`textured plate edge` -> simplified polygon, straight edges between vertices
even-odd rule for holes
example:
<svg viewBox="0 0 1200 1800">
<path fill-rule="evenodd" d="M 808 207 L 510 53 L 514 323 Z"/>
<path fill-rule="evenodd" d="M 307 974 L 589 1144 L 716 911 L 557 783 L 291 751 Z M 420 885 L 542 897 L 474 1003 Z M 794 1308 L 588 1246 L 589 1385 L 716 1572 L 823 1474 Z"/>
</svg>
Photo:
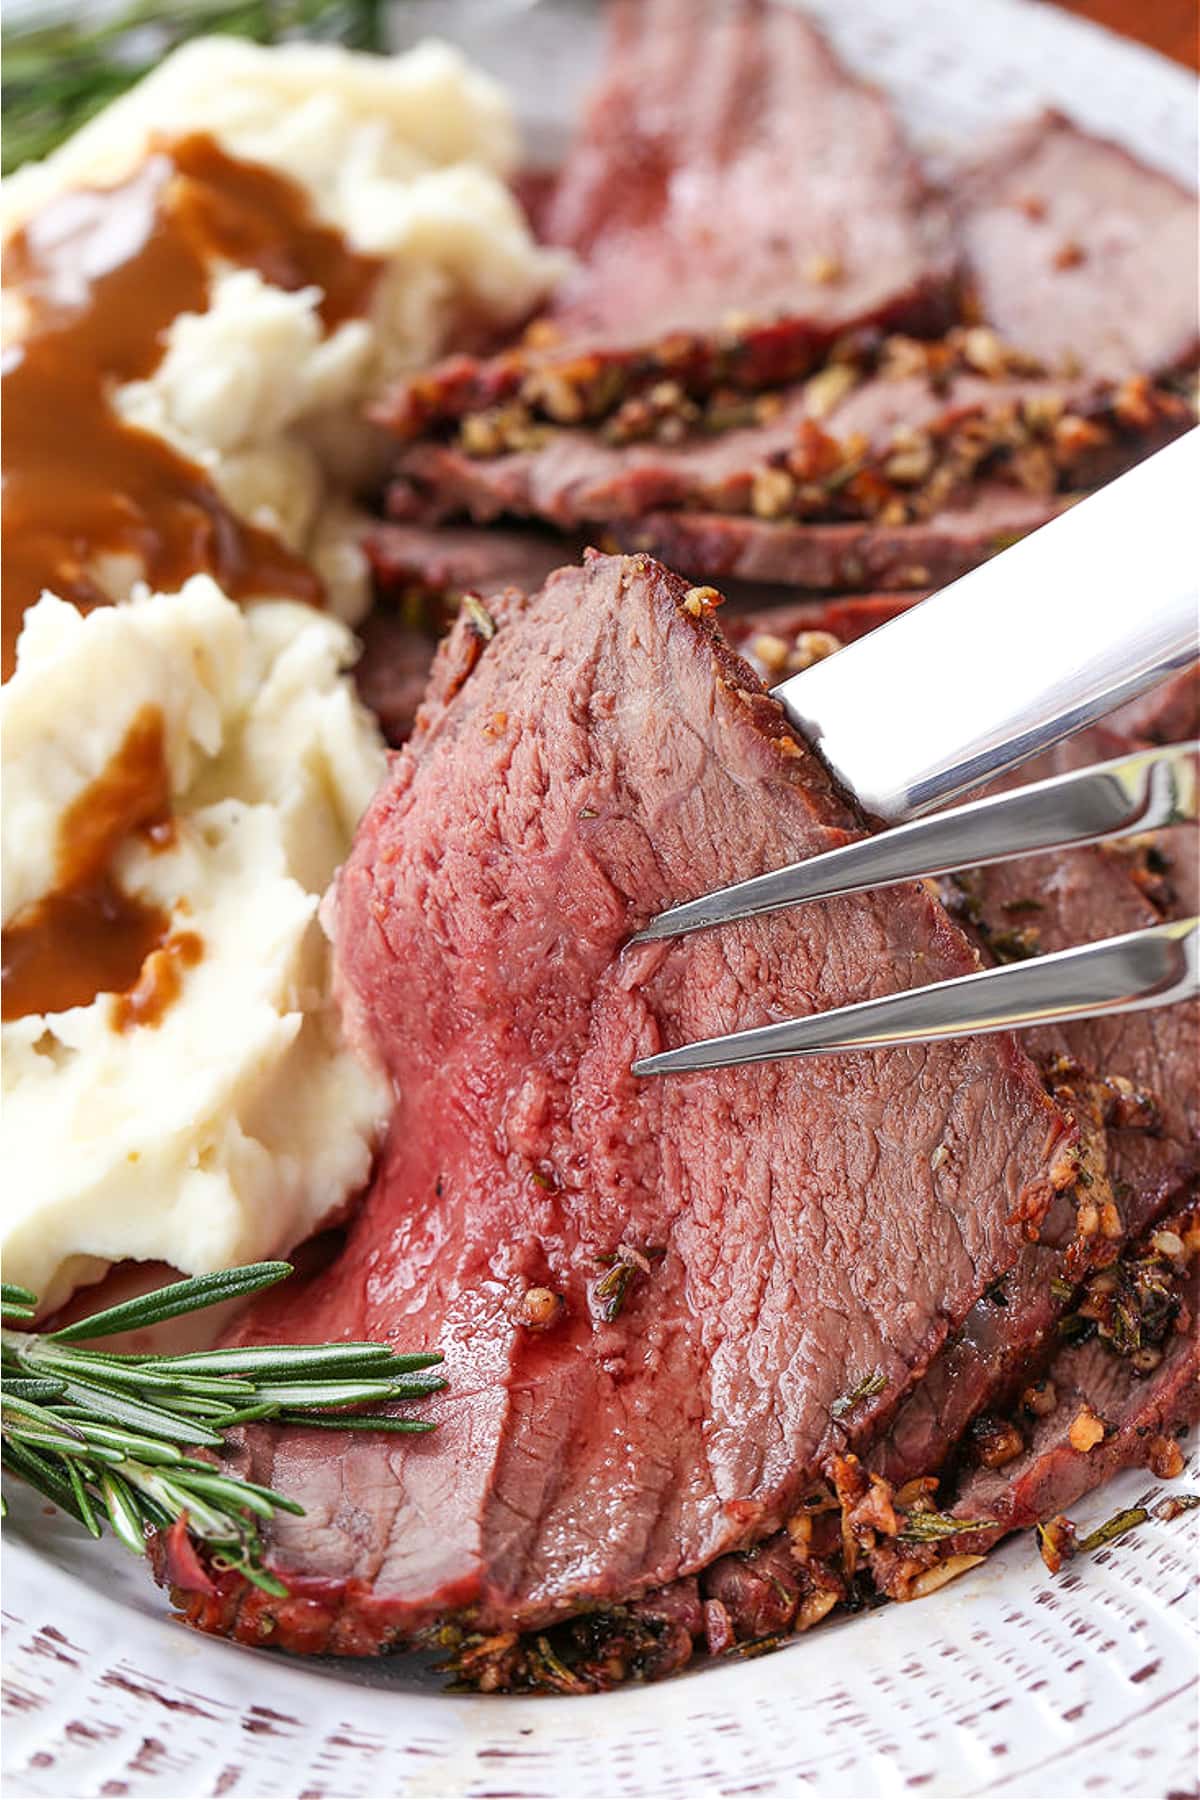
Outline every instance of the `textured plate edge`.
<svg viewBox="0 0 1200 1800">
<path fill-rule="evenodd" d="M 728 1690 L 750 1714 L 763 1691 L 801 1686 L 800 1661 L 819 1656 L 818 1639 L 801 1642 L 778 1660 L 688 1678 L 655 1690 L 629 1690 L 592 1702 L 436 1699 L 437 1722 L 456 1729 L 437 1750 L 419 1745 L 418 1722 L 431 1703 L 430 1695 L 356 1686 L 274 1658 L 196 1639 L 165 1619 L 108 1605 L 96 1634 L 108 1643 L 99 1685 L 128 1704 L 119 1736 L 71 1737 L 72 1720 L 55 1711 L 51 1731 L 78 1754 L 40 1769 L 7 1764 L 6 1791 L 12 1799 L 108 1792 L 162 1797 L 185 1793 L 294 1795 L 296 1768 L 308 1769 L 313 1794 L 370 1794 L 378 1748 L 353 1734 L 355 1705 L 374 1715 L 386 1707 L 397 1727 L 404 1714 L 413 1752 L 429 1759 L 393 1790 L 408 1796 L 486 1792 L 503 1765 L 489 1760 L 500 1736 L 560 1737 L 563 1763 L 550 1786 L 532 1779 L 528 1793 L 563 1793 L 563 1769 L 587 1776 L 579 1793 L 604 1794 L 610 1789 L 596 1785 L 595 1743 L 621 1736 L 617 1717 L 629 1713 L 633 1731 L 644 1738 L 648 1719 L 700 1739 Z M 913 39 L 913 8 L 901 0 L 809 0 L 809 7 L 861 67 L 846 39 L 850 32 L 890 30 L 895 44 L 906 38 L 911 70 L 904 72 L 897 61 L 872 70 L 898 97 L 918 136 L 936 150 L 941 132 L 925 130 L 919 60 L 947 42 L 1005 37 L 1022 45 L 1007 87 L 991 110 L 998 119 L 1046 102 L 1061 105 L 1089 128 L 1113 136 L 1185 181 L 1196 178 L 1196 91 L 1188 75 L 1142 47 L 1114 37 L 1100 27 L 1030 0 L 977 0 L 966 10 L 955 0 L 922 0 L 919 42 Z M 1131 1794 L 1146 1790 L 1122 1785 L 1118 1739 L 1143 1718 L 1155 1717 L 1154 1735 L 1180 1743 L 1170 1771 L 1156 1769 L 1156 1792 L 1188 1789 L 1195 1768 L 1185 1729 L 1194 1724 L 1193 1673 L 1138 1714 L 1119 1718 L 1096 1735 L 1082 1732 L 1024 1769 L 986 1779 L 969 1765 L 959 1726 L 936 1780 L 920 1783 L 928 1794 L 1027 1794 L 1033 1777 L 1045 1794 Z M 67 1624 L 51 1624 L 64 1643 L 21 1619 L 6 1620 L 6 1704 L 20 1691 L 22 1679 L 49 1670 L 68 1688 L 78 1679 L 78 1659 L 70 1642 L 69 1608 L 81 1605 L 73 1579 L 25 1545 L 16 1544 L 6 1554 L 6 1601 L 31 1620 L 62 1605 Z M 277 1696 L 295 1686 L 314 1709 L 297 1738 L 282 1725 L 287 1711 L 256 1703 L 230 1710 L 232 1746 L 254 1746 L 235 1781 L 222 1785 L 235 1760 L 188 1765 L 213 1779 L 183 1786 L 169 1739 L 179 1741 L 211 1681 L 176 1680 L 176 1675 L 208 1668 L 230 1692 L 245 1688 L 249 1654 L 257 1666 L 256 1691 Z M 611 1792 L 631 1796 L 658 1792 L 792 1794 L 798 1778 L 791 1766 L 763 1772 L 740 1788 L 731 1769 L 707 1778 L 701 1761 L 692 1763 L 686 1790 L 629 1783 L 625 1770 Z M 830 1767 L 819 1788 L 804 1783 L 808 1793 L 894 1795 L 908 1790 L 892 1781 L 890 1754 L 859 1746 L 849 1762 Z M 147 1662 L 168 1699 L 105 1680 L 131 1662 Z M 991 1587 L 1017 1578 L 1015 1557 L 1010 1549 L 984 1577 Z M 940 1622 L 971 1607 L 965 1588 L 948 1594 L 938 1612 Z M 574 1718 L 581 1707 L 589 1710 L 567 1734 L 540 1725 L 548 1710 Z M 865 1662 L 874 1619 L 838 1628 L 859 1631 L 857 1659 Z M 5 1746 L 25 1737 L 17 1703 Z M 1113 86 L 1127 88 L 1119 114 L 1111 110 Z M 1200 1522 L 1191 1515 L 1186 1541 L 1200 1543 Z M 1102 1742 L 1109 1762 L 1105 1770 L 1091 1767 Z M 340 1734 L 336 1767 L 321 1769 Z M 1114 1578 L 1118 1591 L 1138 1572 Z M 1003 66 L 988 77 L 1005 85 Z M 1173 1611 L 1189 1596 L 1180 1590 Z M 787 1696 L 802 1708 L 804 1695 Z"/>
</svg>

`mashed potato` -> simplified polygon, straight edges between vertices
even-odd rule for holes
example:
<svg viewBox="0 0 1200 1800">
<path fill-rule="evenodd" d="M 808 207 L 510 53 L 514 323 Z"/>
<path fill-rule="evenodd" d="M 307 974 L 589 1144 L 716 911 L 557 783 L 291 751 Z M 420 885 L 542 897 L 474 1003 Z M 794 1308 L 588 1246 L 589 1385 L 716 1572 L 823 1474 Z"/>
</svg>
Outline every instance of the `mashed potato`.
<svg viewBox="0 0 1200 1800">
<path fill-rule="evenodd" d="M 0 739 L 8 785 L 3 820 L 4 922 L 51 889 L 59 821 L 107 765 L 143 706 L 159 708 L 175 831 L 166 848 L 133 836 L 118 853 L 114 871 L 123 891 L 160 908 L 201 940 L 201 953 L 159 1022 L 115 1031 L 111 994 L 58 1014 L 28 1016 L 4 1024 L 2 1143 L 5 1174 L 3 1254 L 6 1279 L 30 1286 L 52 1305 L 117 1259 L 160 1259 L 195 1274 L 287 1250 L 342 1206 L 365 1181 L 389 1101 L 385 1082 L 347 1050 L 331 997 L 328 948 L 317 919 L 319 901 L 383 767 L 381 740 L 342 672 L 354 653 L 353 638 L 338 622 L 300 606 L 278 604 L 240 611 L 205 577 L 193 577 L 176 596 L 149 595 L 86 616 L 48 596 L 28 614 L 16 672 L 0 696 Z"/>
<path fill-rule="evenodd" d="M 198 462 L 231 510 L 277 537 L 323 578 L 330 611 L 321 613 L 265 592 L 238 609 L 206 575 L 172 576 L 148 594 L 135 537 L 91 544 L 85 574 L 118 604 L 82 614 L 33 583 L 15 673 L 0 695 L 4 767 L 3 910 L 13 954 L 39 973 L 11 1008 L 55 1006 L 4 1022 L 3 1246 L 6 1274 L 54 1305 L 119 1259 L 162 1260 L 195 1274 L 288 1250 L 341 1208 L 365 1181 L 390 1098 L 380 1075 L 354 1058 L 341 1032 L 317 907 L 384 765 L 380 735 L 353 695 L 351 633 L 369 600 L 355 496 L 380 467 L 364 404 L 385 380 L 451 346 L 461 326 L 502 328 L 530 312 L 561 266 L 535 243 L 503 180 L 516 155 L 512 118 L 502 92 L 449 48 L 429 43 L 398 59 L 306 45 L 266 49 L 225 37 L 188 44 L 48 159 L 8 180 L 0 197 L 0 234 L 11 235 L 62 194 L 125 182 L 160 138 L 210 132 L 227 156 L 264 164 L 302 186 L 315 217 L 380 265 L 365 312 L 325 329 L 317 287 L 285 292 L 252 268 L 215 260 L 198 270 L 205 304 L 171 319 L 150 375 L 114 388 L 104 365 L 80 369 L 80 393 Z M 64 876 L 64 843 L 103 830 L 95 785 L 149 720 L 173 823 L 154 837 L 120 811 L 102 847 L 111 893 L 149 928 L 103 968 L 102 986 L 140 989 L 169 955 L 173 997 L 152 1015 L 100 991 L 92 964 L 74 987 L 47 985 L 108 915 Z M 53 469 L 38 471 L 38 407 L 25 400 L 33 451 L 15 527 L 60 534 L 69 579 L 74 514 L 45 504 Z M 18 287 L 4 295 L 6 338 L 36 341 L 38 309 Z M 71 468 L 85 521 L 92 478 L 103 503 L 109 468 L 82 463 Z M 77 903 L 89 907 L 82 936 L 46 937 L 45 921 L 65 916 L 78 931 Z M 50 242 L 72 243 L 51 213 Z"/>
<path fill-rule="evenodd" d="M 333 611 L 354 624 L 367 609 L 368 585 L 351 494 L 378 471 L 378 446 L 361 419 L 365 403 L 393 374 L 429 362 L 452 341 L 464 322 L 503 327 L 527 315 L 562 270 L 562 258 L 537 246 L 504 181 L 517 155 L 513 120 L 501 90 L 448 46 L 429 42 L 400 57 L 375 57 L 317 44 L 264 48 L 233 38 L 210 38 L 188 43 L 41 164 L 24 169 L 4 184 L 0 226 L 6 235 L 66 188 L 113 183 L 130 173 L 155 135 L 208 131 L 235 157 L 265 164 L 303 186 L 322 221 L 339 229 L 353 250 L 383 259 L 367 318 L 346 321 L 326 338 L 317 315 L 318 291 L 285 293 L 249 270 L 214 267 L 207 311 L 178 317 L 168 331 L 164 359 L 148 380 L 127 385 L 113 400 L 126 418 L 164 437 L 207 469 L 229 505 L 307 557 L 324 577 Z M 110 571 L 121 598 L 137 572 Z M 8 326 L 19 330 L 19 305 Z"/>
</svg>

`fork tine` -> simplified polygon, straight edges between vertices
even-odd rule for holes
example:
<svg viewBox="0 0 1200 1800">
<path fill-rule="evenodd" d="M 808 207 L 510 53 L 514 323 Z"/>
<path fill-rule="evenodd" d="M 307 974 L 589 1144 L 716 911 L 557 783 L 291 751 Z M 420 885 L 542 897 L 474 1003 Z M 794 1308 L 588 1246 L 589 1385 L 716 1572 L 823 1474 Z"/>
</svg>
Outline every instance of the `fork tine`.
<svg viewBox="0 0 1200 1800">
<path fill-rule="evenodd" d="M 1200 741 L 1131 754 L 933 815 L 714 892 L 662 912 L 631 940 L 636 945 L 779 910 L 806 901 L 997 862 L 1072 844 L 1078 845 L 1170 825 L 1197 816 L 1195 757 Z"/>
<path fill-rule="evenodd" d="M 638 1076 L 684 1073 L 797 1056 L 874 1049 L 1168 1005 L 1200 992 L 1200 917 L 1156 926 L 1103 941 L 805 1017 L 687 1045 L 635 1061 L 631 1071 Z"/>
</svg>

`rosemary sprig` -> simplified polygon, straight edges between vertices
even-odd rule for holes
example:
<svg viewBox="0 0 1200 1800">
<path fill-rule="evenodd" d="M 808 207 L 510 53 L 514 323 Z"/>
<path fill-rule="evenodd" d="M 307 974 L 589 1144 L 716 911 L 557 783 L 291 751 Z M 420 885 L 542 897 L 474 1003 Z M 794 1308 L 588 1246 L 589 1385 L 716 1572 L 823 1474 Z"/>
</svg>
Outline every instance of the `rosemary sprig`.
<svg viewBox="0 0 1200 1800">
<path fill-rule="evenodd" d="M 785 1633 L 776 1633 L 735 1644 L 724 1652 L 725 1657 L 742 1661 L 753 1660 L 781 1649 L 785 1641 Z"/>
<path fill-rule="evenodd" d="M 898 1539 L 911 1542 L 935 1542 L 966 1533 L 987 1530 L 997 1527 L 998 1521 L 990 1519 L 965 1519 L 928 1509 L 909 1512 L 902 1527 L 897 1534 Z"/>
<path fill-rule="evenodd" d="M 597 1259 L 607 1271 L 594 1284 L 592 1293 L 602 1318 L 609 1323 L 615 1321 L 622 1311 L 630 1284 L 636 1275 L 651 1276 L 656 1263 L 661 1263 L 667 1253 L 663 1247 L 650 1247 L 644 1250 L 627 1243 L 622 1243 L 615 1254 Z"/>
<path fill-rule="evenodd" d="M 292 1272 L 290 1264 L 274 1261 L 178 1282 L 46 1334 L 27 1329 L 38 1308 L 35 1294 L 3 1283 L 0 1367 L 0 1459 L 4 1472 L 26 1481 L 99 1538 L 106 1524 L 134 1554 L 145 1554 L 148 1536 L 181 1520 L 219 1569 L 234 1569 L 268 1593 L 284 1596 L 288 1589 L 264 1564 L 259 1526 L 281 1512 L 303 1514 L 303 1507 L 283 1494 L 230 1474 L 194 1451 L 219 1450 L 230 1427 L 251 1419 L 336 1429 L 424 1432 L 433 1426 L 411 1417 L 344 1409 L 412 1401 L 444 1387 L 437 1353 L 401 1354 L 374 1342 L 234 1347 L 170 1355 L 110 1352 L 93 1349 L 92 1340 L 151 1325 L 270 1287 Z"/>
<path fill-rule="evenodd" d="M 31 9 L 30 23 L 9 24 L 4 32 L 3 173 L 29 160 L 43 157 L 102 108 L 155 67 L 165 55 L 192 36 L 214 32 L 271 44 L 300 34 L 340 42 L 357 49 L 380 50 L 386 47 L 384 0 L 177 0 L 168 8 L 156 0 L 137 0 L 97 20 L 94 10 L 47 8 Z"/>
<path fill-rule="evenodd" d="M 875 1396 L 884 1391 L 888 1385 L 888 1378 L 879 1370 L 875 1370 L 859 1380 L 852 1390 L 834 1400 L 830 1408 L 831 1417 L 837 1420 L 842 1419 L 862 1401 Z"/>
</svg>

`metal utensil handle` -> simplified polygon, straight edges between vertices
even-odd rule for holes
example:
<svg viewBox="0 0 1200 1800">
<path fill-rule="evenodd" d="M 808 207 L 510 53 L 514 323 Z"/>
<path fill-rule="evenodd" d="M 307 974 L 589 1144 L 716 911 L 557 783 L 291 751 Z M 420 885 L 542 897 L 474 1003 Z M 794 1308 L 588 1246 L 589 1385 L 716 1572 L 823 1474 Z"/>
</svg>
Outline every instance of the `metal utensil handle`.
<svg viewBox="0 0 1200 1800">
<path fill-rule="evenodd" d="M 1200 655 L 1195 514 L 1200 485 L 1200 427 L 1052 522 L 906 613 L 773 690 L 793 721 L 869 813 L 890 822 L 908 819 L 987 781 L 1135 696 Z"/>
<path fill-rule="evenodd" d="M 633 1063 L 636 1075 L 681 1073 L 812 1054 L 886 1048 L 912 1043 L 1163 1006 L 1194 996 L 1200 986 L 1200 919 L 1192 918 L 873 1000 L 667 1051 Z"/>
<path fill-rule="evenodd" d="M 1089 844 L 1110 837 L 1167 827 L 1197 817 L 1196 742 L 1138 752 L 936 814 L 721 889 L 662 912 L 634 937 L 633 943 L 674 937 L 692 931 L 766 914 L 804 902 L 1029 855 L 1064 846 Z"/>
</svg>

